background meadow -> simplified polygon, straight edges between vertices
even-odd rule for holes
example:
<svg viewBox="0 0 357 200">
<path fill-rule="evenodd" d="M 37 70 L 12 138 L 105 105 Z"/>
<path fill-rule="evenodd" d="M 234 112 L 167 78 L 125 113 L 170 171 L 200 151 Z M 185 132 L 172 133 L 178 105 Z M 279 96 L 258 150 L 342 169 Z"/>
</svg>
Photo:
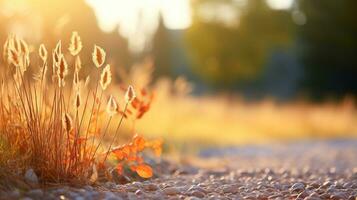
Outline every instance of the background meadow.
<svg viewBox="0 0 357 200">
<path fill-rule="evenodd" d="M 130 84 L 138 88 L 147 86 L 154 95 L 150 110 L 143 118 L 135 122 L 129 120 L 124 124 L 127 134 L 122 133 L 123 140 L 130 138 L 134 122 L 138 132 L 150 138 L 163 138 L 165 142 L 165 150 L 183 152 L 188 149 L 199 149 L 203 147 L 211 147 L 267 143 L 287 141 L 357 138 L 357 112 L 355 96 L 357 92 L 357 62 L 355 58 L 357 50 L 356 4 L 354 0 L 185 0 L 148 0 L 144 1 L 122 0 L 56 0 L 52 1 L 30 0 L 0 0 L 0 40 L 3 45 L 9 33 L 14 33 L 29 43 L 30 58 L 35 58 L 39 46 L 42 42 L 50 49 L 54 48 L 58 40 L 62 40 L 63 46 L 66 50 L 72 32 L 77 30 L 83 42 L 82 57 L 83 72 L 90 73 L 94 68 L 90 58 L 94 44 L 98 44 L 106 50 L 108 63 L 111 67 L 113 78 L 109 92 L 118 95 L 123 93 L 119 83 Z M 40 62 L 33 59 L 34 66 Z"/>
</svg>

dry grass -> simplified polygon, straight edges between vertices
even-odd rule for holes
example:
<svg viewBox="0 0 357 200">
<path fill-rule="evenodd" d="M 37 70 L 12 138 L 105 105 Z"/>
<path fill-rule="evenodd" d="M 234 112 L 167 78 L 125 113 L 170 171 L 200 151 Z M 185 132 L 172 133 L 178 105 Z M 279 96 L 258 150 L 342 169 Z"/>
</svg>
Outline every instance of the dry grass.
<svg viewBox="0 0 357 200">
<path fill-rule="evenodd" d="M 339 102 L 333 101 L 326 101 L 322 103 L 314 103 L 304 100 L 298 100 L 280 103 L 271 99 L 267 99 L 255 102 L 245 101 L 237 96 L 227 95 L 205 96 L 197 96 L 191 95 L 192 85 L 182 78 L 178 78 L 175 82 L 168 79 L 162 79 L 152 84 L 156 93 L 150 112 L 143 118 L 138 127 L 143 133 L 165 138 L 168 143 L 185 150 L 189 147 L 198 148 L 203 146 L 252 144 L 267 143 L 279 141 L 288 141 L 314 139 L 348 138 L 357 137 L 357 110 L 355 98 L 347 97 Z M 151 80 L 149 75 L 153 70 L 152 63 L 148 62 L 146 64 L 133 67 L 127 77 L 134 80 L 140 80 L 136 85 L 147 85 Z M 152 121 L 159 122 L 153 124 Z"/>
<path fill-rule="evenodd" d="M 73 32 L 67 54 L 63 49 L 60 40 L 52 52 L 52 60 L 48 58 L 48 53 L 44 45 L 40 45 L 38 55 L 41 62 L 41 66 L 30 66 L 30 51 L 25 41 L 13 35 L 9 36 L 4 46 L 3 53 L 3 65 L 1 81 L 0 118 L 0 167 L 21 175 L 28 169 L 32 168 L 43 182 L 62 182 L 81 183 L 96 182 L 99 170 L 110 170 L 107 160 L 109 156 L 116 156 L 117 168 L 126 165 L 143 177 L 147 178 L 153 175 L 150 166 L 146 165 L 140 154 L 145 148 L 152 148 L 156 151 L 161 151 L 161 143 L 146 141 L 143 137 L 135 135 L 131 143 L 125 144 L 120 147 L 116 147 L 121 126 L 125 118 L 137 118 L 130 113 L 136 111 L 141 112 L 135 102 L 139 102 L 146 96 L 142 94 L 136 97 L 133 86 L 125 87 L 125 101 L 118 105 L 115 99 L 115 95 L 111 95 L 109 102 L 110 112 L 105 113 L 106 96 L 105 92 L 112 80 L 111 69 L 109 64 L 101 69 L 105 62 L 106 52 L 95 44 L 92 57 L 95 67 L 91 66 L 94 72 L 85 76 L 81 72 L 82 65 L 79 53 L 83 47 L 78 33 Z M 115 127 L 115 131 L 111 134 L 107 134 L 111 127 Z M 108 139 L 109 145 L 105 145 L 104 138 Z M 53 70 L 47 70 L 50 65 Z M 93 80 L 90 84 L 89 77 Z M 87 78 L 80 80 L 82 76 Z M 32 76 L 33 71 L 37 72 Z M 113 94 L 117 94 L 114 90 Z"/>
</svg>

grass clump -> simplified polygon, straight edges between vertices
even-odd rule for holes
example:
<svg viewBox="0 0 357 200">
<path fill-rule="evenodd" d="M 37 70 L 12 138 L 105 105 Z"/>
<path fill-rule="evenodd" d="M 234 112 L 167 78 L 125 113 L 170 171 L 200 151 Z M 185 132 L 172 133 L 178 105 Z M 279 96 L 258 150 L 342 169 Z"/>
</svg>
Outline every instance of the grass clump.
<svg viewBox="0 0 357 200">
<path fill-rule="evenodd" d="M 67 54 L 64 52 L 60 40 L 50 54 L 43 43 L 39 47 L 38 55 L 40 62 L 40 66 L 33 66 L 30 62 L 30 52 L 27 43 L 14 35 L 10 35 L 5 43 L 3 51 L 3 66 L 1 79 L 0 120 L 0 167 L 16 173 L 23 173 L 28 169 L 33 169 L 42 182 L 53 182 L 58 183 L 73 182 L 84 183 L 93 182 L 97 180 L 99 170 L 106 170 L 114 166 L 109 165 L 108 158 L 115 157 L 116 170 L 121 174 L 123 165 L 127 165 L 141 177 L 148 178 L 152 176 L 152 168 L 146 164 L 140 154 L 145 148 L 153 148 L 158 156 L 161 151 L 161 141 L 147 141 L 142 136 L 134 135 L 132 142 L 117 147 L 120 128 L 125 118 L 140 118 L 149 108 L 150 102 L 143 104 L 141 99 L 148 95 L 141 92 L 137 97 L 132 86 L 127 86 L 122 106 L 117 101 L 114 94 L 110 95 L 107 105 L 105 100 L 107 96 L 105 92 L 112 80 L 111 68 L 109 64 L 105 64 L 106 54 L 102 48 L 95 44 L 92 56 L 93 68 L 94 74 L 89 74 L 85 77 L 81 70 L 82 66 L 80 54 L 83 45 L 77 32 L 73 32 Z M 111 126 L 115 126 L 115 132 L 110 132 Z M 132 116 L 137 112 L 139 116 Z M 48 59 L 51 54 L 53 59 Z"/>
</svg>

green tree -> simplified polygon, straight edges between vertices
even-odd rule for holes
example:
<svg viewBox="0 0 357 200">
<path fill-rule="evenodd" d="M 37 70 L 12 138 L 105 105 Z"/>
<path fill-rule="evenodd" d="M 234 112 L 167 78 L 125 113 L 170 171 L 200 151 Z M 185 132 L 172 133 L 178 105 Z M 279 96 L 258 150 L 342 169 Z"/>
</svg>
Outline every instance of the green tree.
<svg viewBox="0 0 357 200">
<path fill-rule="evenodd" d="M 193 11 L 193 25 L 186 33 L 186 40 L 189 47 L 188 51 L 193 63 L 193 68 L 195 72 L 205 80 L 210 83 L 217 86 L 233 87 L 237 82 L 253 81 L 257 79 L 263 71 L 263 66 L 269 57 L 271 52 L 274 48 L 288 45 L 292 39 L 293 24 L 290 15 L 289 11 L 273 10 L 269 8 L 264 0 L 248 0 L 246 4 L 242 5 L 232 0 L 199 0 L 192 3 Z M 225 21 L 218 20 L 220 16 L 226 16 L 233 13 L 237 16 Z M 218 13 L 209 20 L 205 19 L 202 13 L 207 13 L 211 15 L 213 11 Z M 211 11 L 210 6 L 213 8 Z"/>
</svg>

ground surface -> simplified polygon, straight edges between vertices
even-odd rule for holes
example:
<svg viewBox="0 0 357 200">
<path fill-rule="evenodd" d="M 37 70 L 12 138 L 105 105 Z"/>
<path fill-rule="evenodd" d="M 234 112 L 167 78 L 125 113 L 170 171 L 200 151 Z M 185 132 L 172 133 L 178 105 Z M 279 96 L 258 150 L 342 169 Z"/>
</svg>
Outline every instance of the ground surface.
<svg viewBox="0 0 357 200">
<path fill-rule="evenodd" d="M 156 168 L 162 173 L 156 178 L 147 181 L 122 184 L 106 183 L 99 187 L 86 186 L 81 188 L 64 187 L 49 189 L 34 189 L 26 192 L 14 191 L 1 194 L 4 199 L 16 199 L 20 198 L 31 199 L 126 199 L 308 199 L 312 200 L 325 199 L 346 199 L 355 200 L 357 196 L 357 140 L 343 141 L 315 142 L 305 142 L 281 145 L 261 146 L 250 146 L 237 148 L 211 149 L 202 151 L 197 158 L 185 160 L 185 165 L 177 165 L 164 162 Z"/>
</svg>

